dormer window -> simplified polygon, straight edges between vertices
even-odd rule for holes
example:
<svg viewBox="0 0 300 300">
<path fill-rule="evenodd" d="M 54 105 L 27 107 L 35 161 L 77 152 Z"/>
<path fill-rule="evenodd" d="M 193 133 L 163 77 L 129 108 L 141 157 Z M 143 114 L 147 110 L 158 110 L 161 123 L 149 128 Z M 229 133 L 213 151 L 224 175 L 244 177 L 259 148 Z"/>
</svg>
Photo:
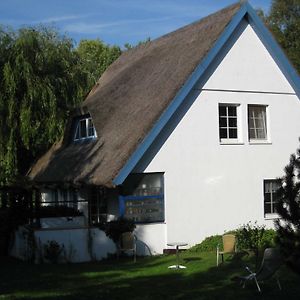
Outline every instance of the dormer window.
<svg viewBox="0 0 300 300">
<path fill-rule="evenodd" d="M 92 119 L 89 115 L 88 117 L 84 117 L 79 119 L 77 123 L 75 134 L 74 141 L 96 138 L 97 136 L 96 131 L 93 124 Z"/>
</svg>

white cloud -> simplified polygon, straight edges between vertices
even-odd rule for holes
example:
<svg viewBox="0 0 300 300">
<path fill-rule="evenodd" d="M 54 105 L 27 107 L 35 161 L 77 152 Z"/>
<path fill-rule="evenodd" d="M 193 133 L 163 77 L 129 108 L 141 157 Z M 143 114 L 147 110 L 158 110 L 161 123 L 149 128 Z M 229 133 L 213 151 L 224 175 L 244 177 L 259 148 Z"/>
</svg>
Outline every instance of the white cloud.
<svg viewBox="0 0 300 300">
<path fill-rule="evenodd" d="M 68 31 L 69 32 L 85 34 L 87 33 L 90 34 L 97 33 L 103 29 L 110 29 L 115 28 L 124 29 L 124 27 L 136 24 L 147 24 L 157 22 L 161 22 L 166 21 L 172 19 L 172 17 L 161 17 L 159 18 L 137 19 L 120 20 L 118 21 L 110 22 L 92 23 L 82 22 L 67 24 L 69 25 L 64 26 L 64 30 Z"/>
</svg>

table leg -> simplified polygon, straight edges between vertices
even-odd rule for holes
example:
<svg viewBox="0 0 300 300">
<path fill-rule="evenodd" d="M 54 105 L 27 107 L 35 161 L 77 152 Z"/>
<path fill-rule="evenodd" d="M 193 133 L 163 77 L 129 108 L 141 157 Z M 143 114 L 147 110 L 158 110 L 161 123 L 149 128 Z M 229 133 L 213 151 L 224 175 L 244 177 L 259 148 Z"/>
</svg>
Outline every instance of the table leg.
<svg viewBox="0 0 300 300">
<path fill-rule="evenodd" d="M 179 262 L 180 262 L 179 259 L 179 247 L 177 244 L 176 249 L 176 265 L 169 266 L 168 268 L 173 269 L 185 269 L 186 267 L 187 266 L 180 265 Z"/>
</svg>

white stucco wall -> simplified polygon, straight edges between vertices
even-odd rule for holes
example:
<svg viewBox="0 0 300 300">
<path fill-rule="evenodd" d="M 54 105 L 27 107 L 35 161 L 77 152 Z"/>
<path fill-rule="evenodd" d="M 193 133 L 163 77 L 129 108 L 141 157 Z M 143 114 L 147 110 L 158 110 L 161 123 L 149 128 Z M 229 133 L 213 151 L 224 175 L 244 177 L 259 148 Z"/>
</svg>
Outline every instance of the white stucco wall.
<svg viewBox="0 0 300 300">
<path fill-rule="evenodd" d="M 61 253 L 59 261 L 62 262 L 85 262 L 93 260 L 100 260 L 108 257 L 109 254 L 116 254 L 116 247 L 113 241 L 107 237 L 104 232 L 96 228 L 80 228 L 60 229 L 54 228 L 52 229 L 42 229 L 34 231 L 36 246 L 35 256 L 36 262 L 40 262 L 41 258 L 45 261 L 43 257 L 44 250 L 44 246 L 49 241 L 56 241 L 59 245 L 64 247 L 64 251 Z M 14 245 L 10 252 L 12 256 L 22 259 L 27 259 L 30 252 L 30 248 L 27 244 L 27 240 L 24 234 L 27 231 L 21 226 L 15 233 Z"/>
<path fill-rule="evenodd" d="M 275 179 L 283 174 L 283 168 L 288 162 L 290 154 L 296 150 L 300 133 L 300 101 L 272 58 L 251 27 L 248 25 L 215 70 L 204 86 L 198 86 L 191 97 L 196 99 L 153 158 L 150 152 L 143 160 L 148 163 L 145 168 L 142 161 L 134 172 L 164 172 L 166 223 L 160 234 L 165 234 L 165 248 L 167 242 L 178 241 L 188 242 L 190 246 L 199 242 L 208 236 L 229 230 L 253 220 L 272 228 L 273 220 L 267 220 L 264 215 L 263 179 Z M 218 103 L 234 103 L 240 105 L 241 119 L 241 144 L 221 145 L 219 139 Z M 248 140 L 247 104 L 261 104 L 267 106 L 268 132 L 268 143 L 250 144 Z M 145 233 L 150 225 L 143 225 Z"/>
</svg>

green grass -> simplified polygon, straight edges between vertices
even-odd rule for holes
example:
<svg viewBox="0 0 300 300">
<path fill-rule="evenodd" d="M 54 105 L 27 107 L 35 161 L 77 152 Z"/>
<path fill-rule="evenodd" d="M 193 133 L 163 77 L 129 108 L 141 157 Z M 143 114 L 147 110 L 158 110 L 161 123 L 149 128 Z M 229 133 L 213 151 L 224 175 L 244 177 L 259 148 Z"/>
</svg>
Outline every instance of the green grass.
<svg viewBox="0 0 300 300">
<path fill-rule="evenodd" d="M 181 260 L 188 268 L 184 270 L 172 270 L 167 267 L 175 262 L 175 255 L 139 258 L 135 264 L 128 257 L 119 260 L 114 259 L 93 263 L 49 265 L 51 264 L 33 265 L 11 259 L 0 259 L 0 300 L 5 299 L 92 299 L 187 299 L 282 299 L 290 300 L 300 298 L 300 278 L 283 267 L 281 271 L 281 280 L 283 291 L 279 291 L 275 280 L 271 280 L 262 285 L 263 293 L 259 295 L 253 282 L 248 284 L 243 290 L 238 283 L 232 280 L 233 276 L 245 274 L 244 269 L 245 264 L 253 266 L 253 259 L 246 256 L 233 258 L 228 257 L 223 265 L 217 268 L 214 253 L 196 253 L 186 252 L 181 254 Z"/>
</svg>

